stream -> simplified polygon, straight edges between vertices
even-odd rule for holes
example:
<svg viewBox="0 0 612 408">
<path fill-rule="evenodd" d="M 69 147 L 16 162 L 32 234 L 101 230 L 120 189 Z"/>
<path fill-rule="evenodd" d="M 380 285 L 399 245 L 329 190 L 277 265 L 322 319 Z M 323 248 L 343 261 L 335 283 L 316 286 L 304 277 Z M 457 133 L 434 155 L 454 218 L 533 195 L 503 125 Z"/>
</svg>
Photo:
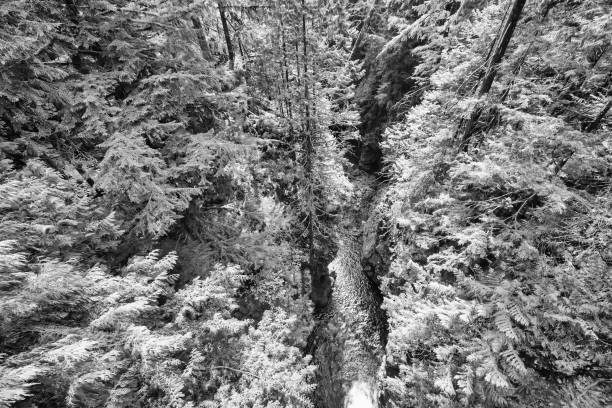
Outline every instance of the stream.
<svg viewBox="0 0 612 408">
<path fill-rule="evenodd" d="M 363 222 L 367 216 L 375 188 L 374 177 L 362 172 L 352 180 L 359 197 L 355 197 L 355 203 L 346 208 L 356 208 L 342 215 L 336 233 L 336 242 L 338 249 L 334 258 L 328 266 L 329 273 L 332 278 L 331 298 L 326 315 L 327 321 L 321 331 L 319 345 L 315 354 L 315 360 L 319 367 L 319 395 L 316 406 L 323 408 L 373 408 L 379 406 L 379 389 L 378 380 L 384 353 L 384 342 L 381 336 L 381 321 L 380 302 L 376 296 L 374 287 L 362 269 Z"/>
</svg>

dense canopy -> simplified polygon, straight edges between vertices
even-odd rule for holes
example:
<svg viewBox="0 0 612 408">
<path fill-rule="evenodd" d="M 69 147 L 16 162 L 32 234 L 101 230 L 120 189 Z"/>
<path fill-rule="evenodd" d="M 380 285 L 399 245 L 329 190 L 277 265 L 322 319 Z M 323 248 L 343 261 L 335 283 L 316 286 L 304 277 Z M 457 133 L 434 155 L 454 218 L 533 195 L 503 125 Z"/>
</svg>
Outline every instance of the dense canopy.
<svg viewBox="0 0 612 408">
<path fill-rule="evenodd" d="M 382 407 L 610 407 L 612 401 L 612 3 L 603 0 L 4 0 L 0 1 L 0 407 L 72 407 L 103 408 L 138 407 L 355 408 Z"/>
</svg>

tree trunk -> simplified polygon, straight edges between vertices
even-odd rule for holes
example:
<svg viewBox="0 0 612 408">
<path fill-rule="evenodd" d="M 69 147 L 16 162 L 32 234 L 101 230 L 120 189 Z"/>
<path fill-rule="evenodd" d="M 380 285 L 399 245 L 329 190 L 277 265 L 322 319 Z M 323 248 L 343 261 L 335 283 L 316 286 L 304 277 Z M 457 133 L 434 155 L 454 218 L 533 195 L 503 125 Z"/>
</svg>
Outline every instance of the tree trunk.
<svg viewBox="0 0 612 408">
<path fill-rule="evenodd" d="M 514 0 L 511 11 L 504 25 L 504 28 L 501 34 L 501 38 L 497 38 L 494 50 L 487 64 L 487 67 L 477 96 L 481 96 L 489 92 L 497 72 L 497 67 L 505 54 L 506 50 L 525 4 L 527 0 Z"/>
<path fill-rule="evenodd" d="M 492 51 L 487 59 L 485 71 L 478 91 L 477 96 L 481 97 L 489 92 L 496 75 L 498 66 L 504 56 L 511 38 L 526 2 L 526 0 L 514 0 L 509 14 L 503 25 L 503 28 L 493 44 Z M 483 107 L 480 102 L 473 110 L 465 124 L 461 144 L 461 150 L 467 151 L 472 133 L 475 125 L 482 111 Z"/>
<path fill-rule="evenodd" d="M 307 185 L 308 195 L 308 239 L 309 262 L 311 270 L 314 268 L 314 239 L 316 216 L 315 196 L 313 174 L 313 165 L 314 147 L 312 137 L 312 133 L 310 109 L 310 98 L 308 74 L 308 48 L 306 26 L 306 16 L 305 1 L 302 0 L 302 17 L 303 73 L 304 95 L 304 105 L 305 121 L 304 125 L 305 149 L 305 168 L 304 168 Z"/>
<path fill-rule="evenodd" d="M 283 59 L 282 64 L 283 71 L 284 91 L 285 92 L 284 99 L 287 106 L 287 111 L 289 119 L 292 119 L 292 105 L 289 94 L 289 72 L 287 60 L 287 51 L 285 35 L 283 20 L 281 15 L 280 20 L 280 26 L 282 46 Z"/>
<path fill-rule="evenodd" d="M 299 56 L 299 41 L 297 38 L 295 41 L 295 50 L 297 77 L 297 83 L 298 87 L 301 86 L 301 74 Z"/>
<path fill-rule="evenodd" d="M 196 16 L 191 16 L 190 18 L 192 22 L 193 28 L 195 29 L 199 47 L 201 51 L 202 58 L 206 60 L 212 60 L 212 54 L 206 38 L 202 29 L 202 25 L 200 19 Z"/>
<path fill-rule="evenodd" d="M 304 88 L 305 110 L 306 121 L 305 126 L 307 133 L 310 129 L 310 100 L 308 82 L 308 60 L 307 45 L 306 24 L 306 20 L 305 9 L 302 15 L 302 31 L 303 53 L 303 58 Z M 306 3 L 302 0 L 302 7 L 304 8 Z"/>
<path fill-rule="evenodd" d="M 353 46 L 349 59 L 351 60 L 355 59 L 357 50 L 361 43 L 366 32 L 369 27 L 371 18 L 379 0 L 372 0 L 372 3 L 368 12 L 364 20 L 363 20 L 361 28 Z"/>
<path fill-rule="evenodd" d="M 225 39 L 226 43 L 229 63 L 229 67 L 232 71 L 234 68 L 234 62 L 235 56 L 228 25 L 225 10 L 225 5 L 219 0 L 217 3 L 221 21 Z"/>
<path fill-rule="evenodd" d="M 542 5 L 540 10 L 539 21 L 540 25 L 538 29 L 534 32 L 534 37 L 539 37 L 544 23 L 551 9 L 558 4 L 561 3 L 561 0 L 545 0 Z M 516 64 L 512 72 L 513 76 L 517 76 L 523 63 L 524 63 L 530 51 L 534 42 L 533 39 L 523 54 L 519 59 Z M 514 79 L 509 86 L 502 92 L 501 102 L 503 103 L 509 94 L 510 90 L 514 81 Z"/>
</svg>

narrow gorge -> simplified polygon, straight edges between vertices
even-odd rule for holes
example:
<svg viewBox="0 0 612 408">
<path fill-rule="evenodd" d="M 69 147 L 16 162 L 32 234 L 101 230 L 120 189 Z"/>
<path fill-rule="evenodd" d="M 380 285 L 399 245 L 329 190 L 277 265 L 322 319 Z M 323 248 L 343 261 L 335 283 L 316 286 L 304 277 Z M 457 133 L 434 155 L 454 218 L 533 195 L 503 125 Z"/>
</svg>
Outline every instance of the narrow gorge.
<svg viewBox="0 0 612 408">
<path fill-rule="evenodd" d="M 309 350 L 315 350 L 315 361 L 319 367 L 318 371 L 317 408 L 368 408 L 379 407 L 383 400 L 381 379 L 386 375 L 385 352 L 388 330 L 386 313 L 382 308 L 383 298 L 379 286 L 390 264 L 391 254 L 384 239 L 381 221 L 376 211 L 385 185 L 383 166 L 384 159 L 380 145 L 386 125 L 398 112 L 388 112 L 388 105 L 382 105 L 375 98 L 381 83 L 393 90 L 386 104 L 395 103 L 415 86 L 408 76 L 387 76 L 380 66 L 389 65 L 409 75 L 418 61 L 411 54 L 412 41 L 400 46 L 405 57 L 389 61 L 383 56 L 377 57 L 381 50 L 374 39 L 364 39 L 356 53 L 370 54 L 363 76 L 356 85 L 353 103 L 360 107 L 360 139 L 352 142 L 348 153 L 349 165 L 344 169 L 354 192 L 350 202 L 344 203 L 345 210 L 334 220 L 332 240 L 336 249 L 332 260 L 314 275 L 313 286 L 321 285 L 326 289 L 314 288 L 319 293 L 327 293 L 328 297 L 316 315 L 319 321 L 312 336 L 315 342 Z"/>
<path fill-rule="evenodd" d="M 344 214 L 339 218 L 334 238 L 338 249 L 332 262 L 327 266 L 331 281 L 330 301 L 322 315 L 322 320 L 317 328 L 321 334 L 317 340 L 315 360 L 319 366 L 320 389 L 316 392 L 323 396 L 320 407 L 342 406 L 356 408 L 378 407 L 378 402 L 380 395 L 380 377 L 384 353 L 386 324 L 384 312 L 380 309 L 381 301 L 377 288 L 377 282 L 366 275 L 363 266 L 364 228 L 369 208 L 376 190 L 376 183 L 374 177 L 364 172 L 359 172 L 358 176 L 353 178 L 353 185 L 360 194 L 356 196 L 354 205 L 355 211 Z"/>
</svg>

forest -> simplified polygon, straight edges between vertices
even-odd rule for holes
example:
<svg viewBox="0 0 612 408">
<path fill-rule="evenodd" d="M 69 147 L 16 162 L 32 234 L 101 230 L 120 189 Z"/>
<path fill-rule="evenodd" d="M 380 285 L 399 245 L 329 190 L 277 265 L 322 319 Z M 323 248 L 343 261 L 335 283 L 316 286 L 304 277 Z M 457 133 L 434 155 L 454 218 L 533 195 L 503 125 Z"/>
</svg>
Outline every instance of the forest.
<svg viewBox="0 0 612 408">
<path fill-rule="evenodd" d="M 612 3 L 608 0 L 0 0 L 0 408 L 503 408 L 603 408 L 612 406 Z"/>
</svg>

